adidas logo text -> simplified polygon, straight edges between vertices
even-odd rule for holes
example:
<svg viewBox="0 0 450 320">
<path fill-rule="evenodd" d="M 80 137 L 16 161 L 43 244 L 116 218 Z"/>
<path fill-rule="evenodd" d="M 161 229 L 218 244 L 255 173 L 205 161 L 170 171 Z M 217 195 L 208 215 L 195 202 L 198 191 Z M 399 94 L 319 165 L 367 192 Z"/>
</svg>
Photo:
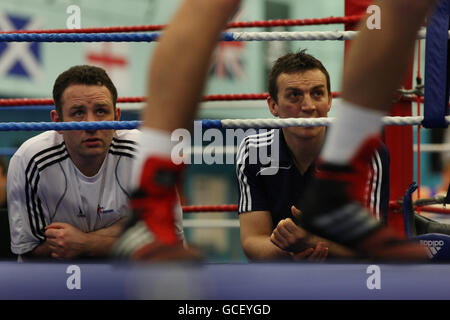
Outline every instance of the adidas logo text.
<svg viewBox="0 0 450 320">
<path fill-rule="evenodd" d="M 438 252 L 440 250 L 441 250 L 444 245 L 444 241 L 442 240 L 420 240 L 420 242 L 421 244 L 426 246 L 428 250 L 427 251 L 428 255 L 430 259 L 434 257 Z"/>
</svg>

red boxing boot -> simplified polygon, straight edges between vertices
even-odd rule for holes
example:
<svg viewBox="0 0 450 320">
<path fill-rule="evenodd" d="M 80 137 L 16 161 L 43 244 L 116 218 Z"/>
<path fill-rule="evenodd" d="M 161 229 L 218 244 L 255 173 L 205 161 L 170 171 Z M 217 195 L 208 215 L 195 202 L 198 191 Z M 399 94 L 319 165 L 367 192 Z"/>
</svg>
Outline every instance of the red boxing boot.
<svg viewBox="0 0 450 320">
<path fill-rule="evenodd" d="M 117 258 L 136 260 L 155 261 L 184 260 L 197 260 L 201 257 L 196 251 L 184 247 L 183 242 L 178 237 L 175 231 L 175 209 L 178 200 L 176 192 L 176 187 L 186 166 L 174 164 L 170 159 L 164 159 L 157 157 L 149 157 L 145 161 L 141 175 L 138 190 L 134 192 L 130 198 L 131 216 L 123 231 L 122 235 L 114 245 L 112 251 L 112 255 Z"/>
<path fill-rule="evenodd" d="M 357 154 L 348 165 L 339 165 L 328 163 L 321 163 L 318 168 L 318 173 L 310 188 L 306 191 L 297 204 L 297 208 L 302 211 L 302 215 L 296 219 L 296 223 L 308 231 L 312 233 L 353 249 L 362 256 L 382 260 L 405 261 L 428 261 L 427 255 L 424 247 L 420 245 L 401 238 L 392 230 L 383 226 L 380 222 L 376 220 L 362 204 L 364 196 L 364 187 L 367 177 L 367 166 L 378 144 L 376 139 L 370 139 L 365 143 Z"/>
</svg>

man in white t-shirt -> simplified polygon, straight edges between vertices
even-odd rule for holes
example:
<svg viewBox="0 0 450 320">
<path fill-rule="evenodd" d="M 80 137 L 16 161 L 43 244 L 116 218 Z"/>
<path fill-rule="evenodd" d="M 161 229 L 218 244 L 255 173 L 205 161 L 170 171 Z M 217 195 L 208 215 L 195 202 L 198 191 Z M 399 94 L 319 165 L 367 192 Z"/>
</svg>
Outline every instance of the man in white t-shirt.
<svg viewBox="0 0 450 320">
<path fill-rule="evenodd" d="M 21 146 L 11 159 L 8 174 L 8 207 L 11 232 L 11 251 L 23 258 L 48 258 L 68 259 L 106 256 L 119 235 L 128 210 L 128 199 L 131 187 L 131 172 L 133 159 L 135 155 L 139 130 L 68 130 L 66 131 L 47 131 L 28 140 Z M 51 110 L 51 117 L 54 122 L 69 121 L 111 121 L 120 119 L 120 109 L 116 108 L 117 94 L 116 88 L 103 69 L 91 66 L 75 66 L 62 73 L 55 81 L 53 92 L 56 110 Z M 183 240 L 181 208 L 178 203 L 177 210 L 177 236 Z"/>
</svg>

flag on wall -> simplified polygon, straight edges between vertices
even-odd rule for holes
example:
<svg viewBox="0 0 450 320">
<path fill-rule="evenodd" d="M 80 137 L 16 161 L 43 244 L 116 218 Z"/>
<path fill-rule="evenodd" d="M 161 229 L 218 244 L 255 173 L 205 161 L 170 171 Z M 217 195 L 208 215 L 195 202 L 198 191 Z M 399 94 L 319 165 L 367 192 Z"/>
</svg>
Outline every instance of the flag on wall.
<svg viewBox="0 0 450 320">
<path fill-rule="evenodd" d="M 119 92 L 119 95 L 127 94 L 130 87 L 130 82 L 129 69 L 130 65 L 129 58 L 129 48 L 127 43 L 119 43 L 101 42 L 99 43 L 90 43 L 85 45 L 85 62 L 90 65 L 95 65 L 104 69 L 111 79 Z"/>
<path fill-rule="evenodd" d="M 0 42 L 0 77 L 9 76 L 13 76 L 25 78 L 29 78 L 30 80 L 37 81 L 41 79 L 43 74 L 42 63 L 42 43 L 36 42 Z M 35 18 L 28 16 L 17 16 L 0 11 L 0 31 L 27 30 L 38 29 L 40 26 L 40 22 Z"/>
<path fill-rule="evenodd" d="M 211 70 L 211 76 L 221 79 L 227 79 L 231 81 L 244 79 L 246 75 L 245 70 L 244 64 L 245 42 L 232 41 L 234 42 L 223 42 L 219 43 L 214 61 Z M 239 20 L 243 13 L 242 9 L 233 17 L 232 21 L 234 22 Z"/>
</svg>

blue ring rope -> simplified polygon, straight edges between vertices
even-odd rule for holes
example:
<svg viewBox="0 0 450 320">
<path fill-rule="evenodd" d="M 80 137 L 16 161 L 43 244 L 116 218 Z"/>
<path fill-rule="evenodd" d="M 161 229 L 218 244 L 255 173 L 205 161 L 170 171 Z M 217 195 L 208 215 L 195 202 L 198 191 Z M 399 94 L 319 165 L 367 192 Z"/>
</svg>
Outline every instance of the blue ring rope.
<svg viewBox="0 0 450 320">
<path fill-rule="evenodd" d="M 219 129 L 222 128 L 222 124 L 221 120 L 212 120 L 204 119 L 206 120 L 202 120 L 202 126 L 204 129 L 219 128 Z"/>
<path fill-rule="evenodd" d="M 63 34 L 53 33 L 18 33 L 0 34 L 0 42 L 152 42 L 157 41 L 162 34 L 158 32 L 153 32 L 151 33 L 73 33 Z M 220 40 L 229 42 L 236 41 L 234 33 L 224 32 L 220 35 Z"/>
<path fill-rule="evenodd" d="M 0 42 L 153 42 L 157 40 L 162 33 L 123 33 L 113 34 L 105 33 L 91 34 L 87 33 L 73 34 L 56 34 L 44 33 L 40 34 L 36 33 L 18 33 L 14 34 L 0 34 Z"/>
<path fill-rule="evenodd" d="M 133 120 L 135 121 L 103 121 L 97 122 L 93 121 L 69 122 L 8 122 L 0 123 L 0 131 L 32 131 L 63 130 L 109 130 L 114 129 L 118 130 L 125 129 L 137 129 L 142 123 L 142 121 Z M 202 125 L 204 129 L 217 128 L 222 128 L 222 124 L 221 120 L 202 120 Z"/>
<path fill-rule="evenodd" d="M 136 129 L 141 123 L 141 121 L 102 121 L 100 122 L 18 122 L 0 123 L 0 131 L 36 131 L 59 130 L 100 130 L 119 129 Z"/>
<path fill-rule="evenodd" d="M 53 110 L 56 108 L 52 105 L 44 106 L 37 105 L 35 106 L 29 105 L 25 106 L 1 106 L 0 108 L 0 112 L 3 111 L 48 111 Z M 122 112 L 125 110 L 121 110 Z"/>
<path fill-rule="evenodd" d="M 161 34 L 162 33 L 100 33 L 94 34 L 90 33 L 68 34 L 46 33 L 13 33 L 9 34 L 0 34 L 0 42 L 152 42 L 157 41 Z M 228 42 L 232 41 L 236 41 L 235 38 L 234 33 L 223 32 L 219 40 Z"/>
<path fill-rule="evenodd" d="M 28 131 L 67 130 L 104 130 L 137 129 L 143 122 L 135 120 L 133 121 L 91 121 L 69 122 L 0 122 L 0 131 Z M 259 124 L 255 123 L 244 123 L 240 120 L 234 121 L 230 119 L 226 120 L 215 120 L 204 119 L 195 121 L 201 121 L 202 129 L 209 129 L 213 128 L 222 129 L 227 128 L 231 129 L 242 128 L 266 129 L 281 128 L 288 126 L 297 126 L 297 123 L 285 123 L 281 125 L 272 122 L 276 119 L 267 119 L 273 121 L 265 122 L 266 119 L 255 119 L 257 121 L 263 121 Z M 408 118 L 412 118 L 413 122 L 402 122 L 396 119 L 401 117 L 385 117 L 393 119 L 386 119 L 386 125 L 420 125 L 423 121 L 417 122 L 422 117 L 405 117 Z M 327 125 L 331 122 L 332 118 L 328 118 L 326 122 L 319 126 Z M 450 121 L 449 119 L 445 121 Z M 286 120 L 290 119 L 282 119 Z"/>
</svg>

